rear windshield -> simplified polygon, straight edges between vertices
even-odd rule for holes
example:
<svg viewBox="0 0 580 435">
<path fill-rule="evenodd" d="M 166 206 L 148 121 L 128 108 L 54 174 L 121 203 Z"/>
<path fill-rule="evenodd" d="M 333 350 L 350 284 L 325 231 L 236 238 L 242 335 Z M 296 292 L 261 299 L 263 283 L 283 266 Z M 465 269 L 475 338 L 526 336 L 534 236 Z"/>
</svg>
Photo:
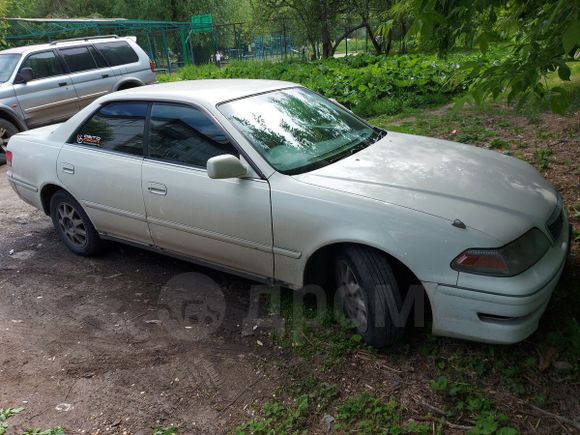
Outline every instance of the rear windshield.
<svg viewBox="0 0 580 435">
<path fill-rule="evenodd" d="M 0 83 L 7 82 L 10 78 L 21 56 L 20 54 L 0 54 Z"/>
<path fill-rule="evenodd" d="M 110 66 L 116 66 L 138 62 L 138 56 L 128 43 L 120 41 L 122 42 L 115 42 L 99 44 L 96 47 L 106 60 Z"/>
</svg>

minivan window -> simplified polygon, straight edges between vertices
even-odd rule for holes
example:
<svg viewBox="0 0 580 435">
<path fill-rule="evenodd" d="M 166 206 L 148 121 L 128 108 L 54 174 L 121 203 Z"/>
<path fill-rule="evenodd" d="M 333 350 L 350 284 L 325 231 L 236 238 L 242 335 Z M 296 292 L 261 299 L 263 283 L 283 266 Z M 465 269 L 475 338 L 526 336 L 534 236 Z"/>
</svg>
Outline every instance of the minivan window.
<svg viewBox="0 0 580 435">
<path fill-rule="evenodd" d="M 154 104 L 152 109 L 150 125 L 149 157 L 165 161 L 185 164 L 205 168 L 209 159 L 218 155 L 229 154 L 239 155 L 237 151 L 219 127 L 215 125 L 211 119 L 198 109 L 188 106 L 169 104 Z"/>
<path fill-rule="evenodd" d="M 61 63 L 56 57 L 53 51 L 47 51 L 30 55 L 21 65 L 20 70 L 28 67 L 32 69 L 33 75 L 33 79 L 40 79 L 60 75 L 64 73 Z"/>
<path fill-rule="evenodd" d="M 10 78 L 21 56 L 20 54 L 0 54 L 0 83 L 7 82 Z"/>
<path fill-rule="evenodd" d="M 96 45 L 98 51 L 102 54 L 109 64 L 111 66 L 116 66 L 138 62 L 138 56 L 128 43 L 122 41 L 118 42 L 105 43 Z"/>
<path fill-rule="evenodd" d="M 96 50 L 93 46 L 89 46 L 89 49 L 91 53 L 99 68 L 103 68 L 108 66 L 107 65 L 101 53 Z"/>
<path fill-rule="evenodd" d="M 106 150 L 115 151 L 139 156 L 143 156 L 143 143 L 145 120 L 148 108 L 148 103 L 119 102 L 106 105 L 93 115 L 76 133 L 69 142 L 90 146 Z"/>
<path fill-rule="evenodd" d="M 61 49 L 59 50 L 68 66 L 71 73 L 94 69 L 97 67 L 95 62 L 87 47 L 75 47 L 73 48 Z"/>
</svg>

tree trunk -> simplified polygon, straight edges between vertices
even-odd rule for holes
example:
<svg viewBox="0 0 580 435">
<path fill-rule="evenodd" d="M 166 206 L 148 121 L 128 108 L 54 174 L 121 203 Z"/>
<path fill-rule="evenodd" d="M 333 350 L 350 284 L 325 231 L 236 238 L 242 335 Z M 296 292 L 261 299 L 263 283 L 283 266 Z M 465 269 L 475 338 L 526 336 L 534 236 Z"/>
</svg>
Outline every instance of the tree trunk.
<svg viewBox="0 0 580 435">
<path fill-rule="evenodd" d="M 390 52 L 392 48 L 393 36 L 393 32 L 392 28 L 388 31 L 387 42 L 385 50 L 385 55 L 389 55 Z"/>
<path fill-rule="evenodd" d="M 407 33 L 407 28 L 404 20 L 402 20 L 401 23 L 401 51 L 402 53 L 406 53 L 406 50 L 405 37 Z"/>
<path fill-rule="evenodd" d="M 334 43 L 332 46 L 332 56 L 333 56 L 341 42 L 355 31 L 362 28 L 367 26 L 367 24 L 366 23 L 362 23 L 354 27 L 348 29 L 334 41 Z"/>
<path fill-rule="evenodd" d="M 321 24 L 322 48 L 322 55 L 324 59 L 328 58 L 333 57 L 334 53 L 330 30 L 328 27 L 328 22 L 324 20 Z"/>
<path fill-rule="evenodd" d="M 376 54 L 379 55 L 382 53 L 382 49 L 381 44 L 377 41 L 373 32 L 370 25 L 367 22 L 366 26 L 367 32 L 370 39 L 373 45 Z"/>
</svg>

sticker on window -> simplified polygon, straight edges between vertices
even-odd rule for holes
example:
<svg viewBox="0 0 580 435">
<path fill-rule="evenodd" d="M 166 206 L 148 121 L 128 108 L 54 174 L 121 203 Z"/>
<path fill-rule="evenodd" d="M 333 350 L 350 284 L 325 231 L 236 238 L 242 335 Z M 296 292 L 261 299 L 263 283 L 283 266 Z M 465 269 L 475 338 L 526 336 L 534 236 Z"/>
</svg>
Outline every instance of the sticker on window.
<svg viewBox="0 0 580 435">
<path fill-rule="evenodd" d="M 77 138 L 77 143 L 82 144 L 99 146 L 101 142 L 101 137 L 87 134 L 78 134 L 76 140 Z"/>
</svg>

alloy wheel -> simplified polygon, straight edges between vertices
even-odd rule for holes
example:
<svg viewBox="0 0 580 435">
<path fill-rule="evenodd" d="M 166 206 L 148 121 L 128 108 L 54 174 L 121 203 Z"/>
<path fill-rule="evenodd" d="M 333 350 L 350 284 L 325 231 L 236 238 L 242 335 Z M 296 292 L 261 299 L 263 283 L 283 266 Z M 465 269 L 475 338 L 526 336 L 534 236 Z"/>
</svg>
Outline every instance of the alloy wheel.
<svg viewBox="0 0 580 435">
<path fill-rule="evenodd" d="M 61 230 L 70 243 L 79 248 L 83 248 L 88 244 L 87 231 L 83 221 L 75 208 L 67 203 L 63 202 L 58 205 L 57 211 L 58 215 L 58 222 Z"/>
<path fill-rule="evenodd" d="M 364 296 L 363 290 L 359 284 L 355 275 L 350 266 L 345 261 L 339 261 L 336 266 L 336 282 L 338 286 L 339 297 L 341 297 L 343 310 L 345 314 L 352 323 L 355 328 L 361 333 L 367 332 L 368 324 L 368 312 L 366 300 Z"/>
</svg>

